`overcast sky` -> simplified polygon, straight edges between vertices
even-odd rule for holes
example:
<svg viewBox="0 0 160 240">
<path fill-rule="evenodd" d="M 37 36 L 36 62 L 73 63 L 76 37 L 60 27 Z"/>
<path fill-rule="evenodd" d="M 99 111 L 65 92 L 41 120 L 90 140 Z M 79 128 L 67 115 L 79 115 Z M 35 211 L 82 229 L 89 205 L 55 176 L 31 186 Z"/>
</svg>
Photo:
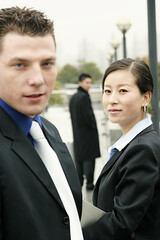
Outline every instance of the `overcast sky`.
<svg viewBox="0 0 160 240">
<path fill-rule="evenodd" d="M 132 25 L 126 35 L 127 45 L 127 57 L 142 57 L 148 55 L 148 39 L 147 11 L 147 0 L 0 0 L 0 8 L 8 7 L 17 5 L 21 7 L 25 6 L 34 8 L 44 12 L 50 18 L 55 22 L 55 32 L 57 43 L 57 58 L 58 66 L 60 67 L 67 63 L 77 65 L 80 60 L 84 59 L 87 61 L 95 61 L 101 69 L 103 71 L 107 65 L 107 54 L 111 47 L 110 43 L 114 35 L 122 42 L 122 35 L 116 25 L 119 19 L 123 17 L 127 18 L 131 21 Z M 158 52 L 160 52 L 160 0 L 156 0 L 156 12 L 157 34 L 157 44 Z M 122 58 L 122 43 L 117 52 L 118 58 Z M 160 54 L 158 54 L 158 58 L 160 59 Z"/>
</svg>

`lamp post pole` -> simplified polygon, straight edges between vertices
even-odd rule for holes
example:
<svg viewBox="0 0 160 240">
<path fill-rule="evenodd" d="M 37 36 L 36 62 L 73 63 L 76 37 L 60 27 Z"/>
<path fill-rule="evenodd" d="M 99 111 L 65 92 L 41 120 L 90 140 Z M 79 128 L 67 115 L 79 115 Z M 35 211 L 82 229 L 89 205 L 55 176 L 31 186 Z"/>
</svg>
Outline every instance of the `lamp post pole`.
<svg viewBox="0 0 160 240">
<path fill-rule="evenodd" d="M 115 53 L 114 49 L 112 48 L 108 51 L 107 58 L 109 62 L 109 66 L 113 61 L 113 57 Z"/>
<path fill-rule="evenodd" d="M 108 54 L 110 57 L 110 65 L 113 61 L 113 57 L 115 53 L 115 50 L 112 48 L 111 48 L 108 53 Z"/>
<path fill-rule="evenodd" d="M 130 20 L 123 18 L 119 20 L 117 24 L 118 29 L 122 32 L 123 36 L 123 57 L 126 58 L 127 58 L 126 42 L 126 32 L 130 29 L 131 25 L 131 24 Z"/>
<path fill-rule="evenodd" d="M 154 88 L 153 94 L 151 102 L 153 112 L 152 117 L 152 119 L 155 131 L 159 134 L 159 95 L 158 76 L 157 51 L 156 32 L 156 27 L 155 8 L 155 0 L 147 0 L 148 12 L 148 30 L 149 48 L 149 63 L 152 75 L 153 76 Z"/>
<path fill-rule="evenodd" d="M 127 56 L 126 50 L 127 52 L 126 47 L 126 36 L 125 35 L 126 31 L 124 30 L 122 31 L 123 37 L 123 57 L 126 58 Z"/>
<path fill-rule="evenodd" d="M 113 40 L 112 38 L 111 44 L 114 50 L 114 53 L 115 61 L 117 61 L 117 48 L 119 47 L 120 43 L 120 41 L 118 39 L 114 38 Z"/>
</svg>

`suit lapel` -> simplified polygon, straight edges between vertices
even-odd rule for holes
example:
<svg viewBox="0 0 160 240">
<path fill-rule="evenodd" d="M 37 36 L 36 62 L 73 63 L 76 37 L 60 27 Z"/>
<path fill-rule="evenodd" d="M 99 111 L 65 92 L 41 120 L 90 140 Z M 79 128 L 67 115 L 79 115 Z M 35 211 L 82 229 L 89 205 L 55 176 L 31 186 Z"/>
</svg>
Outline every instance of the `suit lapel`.
<svg viewBox="0 0 160 240">
<path fill-rule="evenodd" d="M 116 151 L 113 155 L 108 161 L 103 168 L 100 174 L 100 177 L 102 175 L 107 171 L 109 170 L 107 169 L 110 169 L 119 157 L 122 153 L 123 152 Z"/>
<path fill-rule="evenodd" d="M 15 152 L 18 156 L 35 175 L 37 178 L 44 186 L 52 196 L 53 197 L 57 200 L 60 205 L 63 206 L 61 199 L 60 199 L 54 184 L 44 164 L 36 151 L 29 140 L 21 130 L 17 124 L 12 120 L 4 110 L 0 109 L 0 127 L 4 136 L 12 140 L 13 142 L 11 147 L 12 149 L 11 150 Z M 16 161 L 16 156 L 15 159 Z"/>
<path fill-rule="evenodd" d="M 117 150 L 105 165 L 102 170 L 97 180 L 93 196 L 93 200 L 96 205 L 97 197 L 98 193 L 97 193 L 98 191 L 101 179 L 104 174 L 108 174 L 109 171 L 113 166 L 128 146 L 128 145 L 132 143 L 132 142 L 133 141 L 140 136 L 148 132 L 154 131 L 153 126 L 154 125 L 152 125 L 148 127 L 141 132 L 136 136 L 135 137 L 132 141 L 124 147 L 120 152 L 118 151 Z"/>
<path fill-rule="evenodd" d="M 106 164 L 102 170 L 100 176 L 104 174 L 108 169 L 110 169 L 120 156 L 125 150 L 129 144 L 133 141 L 134 141 L 134 139 L 139 137 L 139 136 L 144 134 L 146 133 L 154 130 L 153 127 L 153 125 L 152 125 L 148 127 L 141 132 L 136 136 L 134 137 L 136 138 L 132 139 L 132 141 L 123 148 L 120 152 L 118 151 L 116 151 Z"/>
<path fill-rule="evenodd" d="M 12 148 L 15 153 L 22 159 L 30 169 L 36 176 L 44 186 L 54 198 L 58 201 L 61 206 L 62 204 L 56 189 L 52 180 L 43 162 L 34 148 L 27 138 L 26 136 L 26 139 L 20 140 L 20 141 L 17 139 L 14 140 Z M 24 147 L 25 145 L 25 149 Z"/>
</svg>

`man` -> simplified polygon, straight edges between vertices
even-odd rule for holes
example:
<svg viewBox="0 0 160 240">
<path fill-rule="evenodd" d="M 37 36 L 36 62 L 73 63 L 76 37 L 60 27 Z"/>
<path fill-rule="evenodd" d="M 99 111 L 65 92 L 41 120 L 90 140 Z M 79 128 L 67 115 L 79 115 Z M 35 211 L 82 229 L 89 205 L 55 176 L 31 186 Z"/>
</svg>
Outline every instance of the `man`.
<svg viewBox="0 0 160 240">
<path fill-rule="evenodd" d="M 70 102 L 70 111 L 73 130 L 75 161 L 76 167 L 78 174 L 81 186 L 83 186 L 84 176 L 85 174 L 87 182 L 86 189 L 89 190 L 93 190 L 94 186 L 94 179 L 95 159 L 100 157 L 100 153 L 98 135 L 96 121 L 92 107 L 90 98 L 88 92 L 91 86 L 92 80 L 91 75 L 83 73 L 79 76 L 78 83 L 79 87 L 77 93 L 72 96 Z"/>
<path fill-rule="evenodd" d="M 49 122 L 45 119 L 39 116 L 46 106 L 54 85 L 56 77 L 56 52 L 53 22 L 46 18 L 43 13 L 30 9 L 13 7 L 0 10 L 0 239 L 7 240 L 51 240 L 55 239 L 68 240 L 83 239 L 79 218 L 81 214 L 81 189 L 79 184 L 78 177 L 73 162 L 65 145 L 62 141 L 56 128 Z M 48 153 L 49 164 L 51 161 L 54 168 L 50 170 L 34 147 L 36 142 L 29 133 L 32 123 L 38 122 L 42 129 L 47 140 L 52 148 L 51 152 L 53 152 L 55 157 L 51 160 Z M 53 181 L 55 172 L 57 175 L 57 168 L 54 169 L 55 161 L 59 167 L 61 172 L 61 176 Z M 67 189 L 63 188 L 67 185 Z M 72 206 L 70 203 L 71 198 Z"/>
</svg>

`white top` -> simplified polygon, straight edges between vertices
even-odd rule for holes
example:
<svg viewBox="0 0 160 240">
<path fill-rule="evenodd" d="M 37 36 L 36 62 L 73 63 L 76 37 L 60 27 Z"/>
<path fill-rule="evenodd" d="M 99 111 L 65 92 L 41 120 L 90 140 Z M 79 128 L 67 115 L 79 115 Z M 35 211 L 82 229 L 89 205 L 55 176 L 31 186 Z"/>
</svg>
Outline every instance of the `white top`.
<svg viewBox="0 0 160 240">
<path fill-rule="evenodd" d="M 121 136 L 118 141 L 108 148 L 107 156 L 106 160 L 107 162 L 110 158 L 110 154 L 112 149 L 115 148 L 119 151 L 120 151 L 136 136 L 146 128 L 150 126 L 152 123 L 151 119 L 148 117 L 144 118 L 144 119 L 140 121 L 130 129 L 127 133 L 127 134 Z"/>
</svg>

